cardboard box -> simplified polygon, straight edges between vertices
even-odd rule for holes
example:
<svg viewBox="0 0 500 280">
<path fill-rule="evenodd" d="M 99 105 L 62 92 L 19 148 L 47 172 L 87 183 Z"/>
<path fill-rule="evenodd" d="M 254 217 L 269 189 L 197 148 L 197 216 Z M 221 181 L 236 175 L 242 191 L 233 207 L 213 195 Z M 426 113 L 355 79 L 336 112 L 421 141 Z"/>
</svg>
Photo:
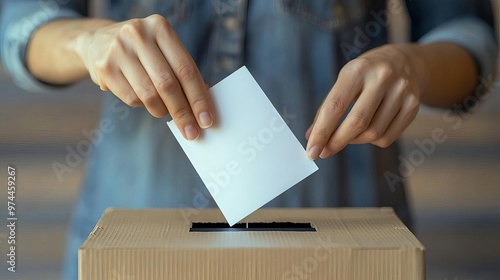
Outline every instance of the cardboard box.
<svg viewBox="0 0 500 280">
<path fill-rule="evenodd" d="M 183 209 L 176 210 L 160 209 L 137 210 L 107 209 L 88 238 L 79 250 L 79 280 L 170 279 L 174 280 L 193 279 L 235 280 L 254 279 L 320 279 L 363 280 L 367 279 L 400 280 L 425 279 L 424 247 L 397 217 L 391 208 L 327 209 L 323 208 L 303 209 L 260 209 L 232 228 L 228 228 L 220 211 L 216 209 L 203 210 Z"/>
</svg>

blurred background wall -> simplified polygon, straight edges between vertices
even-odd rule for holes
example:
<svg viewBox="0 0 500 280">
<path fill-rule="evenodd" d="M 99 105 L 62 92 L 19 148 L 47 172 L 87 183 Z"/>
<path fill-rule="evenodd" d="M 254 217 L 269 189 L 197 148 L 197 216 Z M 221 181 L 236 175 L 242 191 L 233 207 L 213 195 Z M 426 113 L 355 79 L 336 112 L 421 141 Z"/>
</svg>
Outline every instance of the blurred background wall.
<svg viewBox="0 0 500 280">
<path fill-rule="evenodd" d="M 500 125 L 500 88 L 473 113 L 454 131 L 443 119 L 444 110 L 422 108 L 420 114 L 401 139 L 404 149 L 403 157 L 407 158 L 417 147 L 413 140 L 429 138 L 434 128 L 442 128 L 449 137 L 445 143 L 437 145 L 435 152 L 422 163 L 407 180 L 407 186 L 416 222 L 416 233 L 427 249 L 428 280 L 453 280 L 472 279 L 479 280 L 500 279 Z M 18 271 L 15 275 L 6 273 L 4 260 L 0 271 L 0 279 L 57 279 L 62 259 L 67 225 L 72 207 L 84 173 L 85 165 L 81 164 L 71 173 L 65 175 L 63 181 L 58 180 L 50 164 L 55 161 L 64 162 L 67 153 L 66 147 L 73 147 L 85 137 L 81 131 L 93 129 L 99 117 L 101 92 L 90 83 L 83 83 L 68 89 L 63 93 L 52 95 L 39 95 L 27 93 L 14 86 L 0 68 L 0 168 L 0 185 L 5 186 L 6 166 L 11 164 L 17 167 L 18 186 L 17 197 L 19 224 L 17 232 L 18 248 Z M 393 19 L 392 41 L 403 41 L 406 37 L 407 21 L 403 15 Z M 5 221 L 6 188 L 0 190 L 0 220 Z M 0 251 L 4 259 L 6 250 L 6 231 L 3 225 L 0 229 Z M 499 1 L 495 1 L 495 11 L 499 11 Z"/>
</svg>

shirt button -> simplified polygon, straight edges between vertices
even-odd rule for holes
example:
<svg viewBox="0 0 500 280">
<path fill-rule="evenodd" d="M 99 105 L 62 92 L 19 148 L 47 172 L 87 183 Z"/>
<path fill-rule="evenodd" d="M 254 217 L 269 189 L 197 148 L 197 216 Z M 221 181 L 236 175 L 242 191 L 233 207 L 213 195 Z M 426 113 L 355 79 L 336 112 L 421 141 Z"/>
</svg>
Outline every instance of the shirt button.
<svg viewBox="0 0 500 280">
<path fill-rule="evenodd" d="M 223 22 L 223 24 L 224 28 L 228 30 L 233 31 L 237 29 L 238 25 L 237 19 L 234 17 L 226 17 Z"/>
</svg>

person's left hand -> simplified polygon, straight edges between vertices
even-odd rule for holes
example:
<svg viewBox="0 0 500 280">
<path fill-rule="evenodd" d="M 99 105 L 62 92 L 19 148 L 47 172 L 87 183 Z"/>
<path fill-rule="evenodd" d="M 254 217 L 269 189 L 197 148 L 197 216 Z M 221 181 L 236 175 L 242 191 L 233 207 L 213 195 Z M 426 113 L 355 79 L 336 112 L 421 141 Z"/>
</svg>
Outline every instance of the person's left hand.
<svg viewBox="0 0 500 280">
<path fill-rule="evenodd" d="M 415 118 L 419 109 L 419 97 L 423 82 L 427 79 L 423 76 L 422 63 L 414 53 L 418 45 L 405 44 L 388 45 L 374 49 L 351 61 L 343 67 L 338 76 L 337 81 L 319 109 L 313 123 L 306 133 L 308 155 L 312 159 L 329 157 L 339 152 L 349 144 L 357 144 L 370 143 L 380 147 L 387 147 L 395 141 Z M 353 107 L 344 120 L 338 125 L 346 111 L 354 101 Z"/>
</svg>

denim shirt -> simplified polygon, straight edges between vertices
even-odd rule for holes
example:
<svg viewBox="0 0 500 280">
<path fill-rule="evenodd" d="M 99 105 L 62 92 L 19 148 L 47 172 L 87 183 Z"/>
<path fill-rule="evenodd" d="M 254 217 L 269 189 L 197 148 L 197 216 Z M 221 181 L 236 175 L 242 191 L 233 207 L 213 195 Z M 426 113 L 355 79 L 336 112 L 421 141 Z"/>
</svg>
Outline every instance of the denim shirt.
<svg viewBox="0 0 500 280">
<path fill-rule="evenodd" d="M 321 103 L 332 87 L 339 71 L 345 63 L 366 51 L 387 42 L 387 22 L 392 13 L 406 12 L 406 6 L 396 4 L 386 7 L 385 1 L 347 1 L 335 0 L 317 1 L 295 0 L 142 0 L 108 0 L 103 2 L 106 17 L 119 21 L 158 13 L 166 17 L 175 29 L 199 68 L 206 83 L 212 86 L 241 66 L 246 65 L 294 133 L 305 147 L 306 142 L 303 136 Z M 162 119 L 155 119 L 143 108 L 130 108 L 110 93 L 105 93 L 102 112 L 103 138 L 94 148 L 89 162 L 82 192 L 75 209 L 68 241 L 65 279 L 76 279 L 77 249 L 90 232 L 106 207 L 129 208 L 160 207 L 175 208 L 194 208 L 217 207 L 199 177 Z M 350 145 L 338 154 L 326 160 L 318 160 L 319 171 L 267 204 L 266 207 L 293 207 L 392 206 L 406 224 L 410 226 L 410 216 L 403 186 L 404 178 L 396 181 L 387 174 L 399 175 L 398 146 L 394 144 L 385 150 L 371 145 Z M 490 1 L 406 1 L 412 21 L 412 40 L 424 43 L 449 42 L 458 44 L 468 50 L 474 58 L 481 74 L 491 73 L 497 48 L 492 25 Z M 4 0 L 1 30 L 1 52 L 4 65 L 19 85 L 32 91 L 56 91 L 57 87 L 38 82 L 27 70 L 25 64 L 26 46 L 32 33 L 43 24 L 55 19 L 86 16 L 87 12 L 86 1 L 70 0 L 54 0 L 42 3 L 36 0 Z"/>
</svg>

